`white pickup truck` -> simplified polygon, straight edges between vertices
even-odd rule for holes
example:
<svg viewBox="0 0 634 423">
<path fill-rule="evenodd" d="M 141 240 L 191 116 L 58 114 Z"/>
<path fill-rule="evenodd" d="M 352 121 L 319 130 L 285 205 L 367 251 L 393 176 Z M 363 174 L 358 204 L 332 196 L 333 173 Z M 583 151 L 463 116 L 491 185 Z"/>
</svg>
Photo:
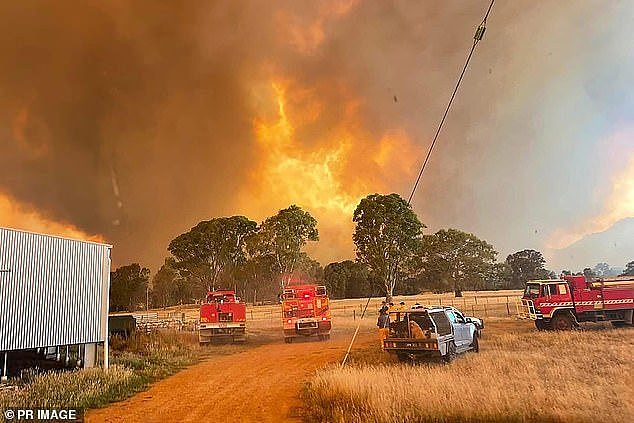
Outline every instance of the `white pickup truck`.
<svg viewBox="0 0 634 423">
<path fill-rule="evenodd" d="M 466 317 L 456 309 L 441 307 L 429 307 L 391 312 L 389 334 L 383 342 L 384 350 L 396 354 L 400 361 L 411 361 L 420 359 L 439 358 L 450 363 L 458 354 L 471 350 L 479 353 L 479 339 L 480 329 L 472 319 Z"/>
</svg>

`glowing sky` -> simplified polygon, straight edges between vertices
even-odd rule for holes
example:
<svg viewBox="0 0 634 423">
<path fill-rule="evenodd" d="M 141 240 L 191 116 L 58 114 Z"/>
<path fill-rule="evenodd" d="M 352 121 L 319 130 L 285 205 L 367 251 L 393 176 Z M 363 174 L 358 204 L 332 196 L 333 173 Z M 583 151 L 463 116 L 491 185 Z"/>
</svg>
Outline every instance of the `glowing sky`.
<svg viewBox="0 0 634 423">
<path fill-rule="evenodd" d="M 282 1 L 278 2 L 220 1 L 171 3 L 142 0 L 92 4 L 57 1 L 44 2 L 38 10 L 16 1 L 0 4 L 0 22 L 6 35 L 0 41 L 0 139 L 4 155 L 0 171 L 0 225 L 84 237 L 99 235 L 114 245 L 114 264 L 137 261 L 155 268 L 164 260 L 168 241 L 200 220 L 239 213 L 260 220 L 295 202 L 318 217 L 322 239 L 308 250 L 323 263 L 353 257 L 351 212 L 360 198 L 372 192 L 396 192 L 407 196 L 488 1 L 413 2 L 409 1 Z M 606 230 L 634 214 L 634 59 L 632 53 L 634 3 L 627 1 L 536 1 L 498 2 L 412 206 L 431 231 L 451 226 L 472 232 L 495 245 L 501 256 L 523 248 L 537 248 L 554 260 L 558 251 L 591 234 Z M 555 269 L 594 265 L 567 257 L 548 264 Z M 623 266 L 631 252 L 616 248 L 614 265 Z"/>
</svg>

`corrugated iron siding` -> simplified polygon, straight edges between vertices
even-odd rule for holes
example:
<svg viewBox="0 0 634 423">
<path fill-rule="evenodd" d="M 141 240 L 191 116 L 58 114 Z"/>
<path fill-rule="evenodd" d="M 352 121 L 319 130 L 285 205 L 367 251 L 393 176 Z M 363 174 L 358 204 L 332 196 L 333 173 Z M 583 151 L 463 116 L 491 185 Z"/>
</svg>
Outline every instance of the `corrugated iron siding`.
<svg viewBox="0 0 634 423">
<path fill-rule="evenodd" d="M 110 261 L 110 246 L 96 243 L 79 241 L 7 229 L 0 228 L 0 270 L 9 270 L 0 274 L 0 351 L 85 343 L 101 342 L 105 340 L 107 329 Z"/>
</svg>

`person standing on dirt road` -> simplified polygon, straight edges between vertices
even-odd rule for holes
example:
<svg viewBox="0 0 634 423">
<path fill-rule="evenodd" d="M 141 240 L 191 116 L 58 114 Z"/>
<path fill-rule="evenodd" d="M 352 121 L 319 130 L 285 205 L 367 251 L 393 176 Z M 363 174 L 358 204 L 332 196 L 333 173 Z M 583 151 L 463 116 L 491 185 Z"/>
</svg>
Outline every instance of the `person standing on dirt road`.
<svg viewBox="0 0 634 423">
<path fill-rule="evenodd" d="M 382 310 L 379 315 L 377 322 L 380 344 L 382 350 L 384 349 L 383 340 L 387 338 L 389 334 L 389 330 L 390 320 L 389 316 L 387 312 Z"/>
</svg>

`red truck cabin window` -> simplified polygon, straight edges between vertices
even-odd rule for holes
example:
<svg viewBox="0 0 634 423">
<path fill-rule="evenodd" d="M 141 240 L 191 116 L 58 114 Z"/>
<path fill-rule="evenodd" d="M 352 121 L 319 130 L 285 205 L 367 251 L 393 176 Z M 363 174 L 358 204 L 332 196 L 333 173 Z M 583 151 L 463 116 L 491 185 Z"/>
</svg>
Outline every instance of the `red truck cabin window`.
<svg viewBox="0 0 634 423">
<path fill-rule="evenodd" d="M 539 296 L 540 292 L 540 285 L 537 283 L 528 283 L 525 290 L 524 295 L 526 297 L 531 298 L 535 298 Z"/>
<path fill-rule="evenodd" d="M 544 284 L 546 285 L 542 285 L 542 296 L 549 296 L 556 295 L 557 293 L 557 285 L 553 284 Z"/>
</svg>

